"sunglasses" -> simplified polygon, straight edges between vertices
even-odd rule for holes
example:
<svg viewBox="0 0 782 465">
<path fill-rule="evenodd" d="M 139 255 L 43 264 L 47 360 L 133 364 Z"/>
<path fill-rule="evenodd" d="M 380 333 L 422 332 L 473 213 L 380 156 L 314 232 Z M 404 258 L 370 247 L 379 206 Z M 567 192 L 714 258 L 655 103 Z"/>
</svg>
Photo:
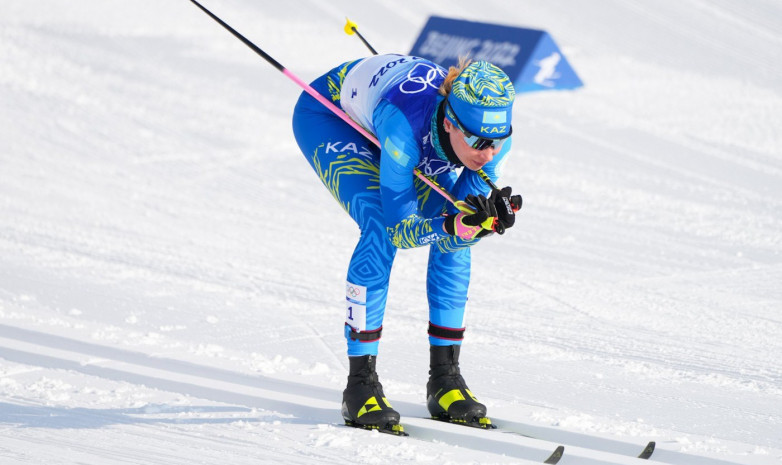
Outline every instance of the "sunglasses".
<svg viewBox="0 0 782 465">
<path fill-rule="evenodd" d="M 455 120 L 457 128 L 464 134 L 464 139 L 468 146 L 478 150 L 483 150 L 489 147 L 496 149 L 500 149 L 504 143 L 512 134 L 512 125 L 507 135 L 497 138 L 488 138 L 475 135 L 465 129 L 459 120 L 449 102 L 446 100 L 448 106 L 451 114 Z"/>
</svg>

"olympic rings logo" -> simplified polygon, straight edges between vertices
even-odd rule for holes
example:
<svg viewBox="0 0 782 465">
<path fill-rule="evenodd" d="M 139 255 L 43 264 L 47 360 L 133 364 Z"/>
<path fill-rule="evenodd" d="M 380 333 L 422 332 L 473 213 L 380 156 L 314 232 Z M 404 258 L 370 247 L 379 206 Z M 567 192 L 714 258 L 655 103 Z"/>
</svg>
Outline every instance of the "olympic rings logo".
<svg viewBox="0 0 782 465">
<path fill-rule="evenodd" d="M 360 295 L 362 291 L 358 288 L 352 285 L 347 285 L 346 290 L 348 295 L 354 298 Z"/>
<path fill-rule="evenodd" d="M 421 93 L 429 87 L 436 89 L 439 87 L 432 83 L 439 77 L 445 78 L 445 74 L 442 69 L 418 62 L 407 74 L 407 79 L 400 84 L 399 88 L 402 93 L 409 94 Z M 421 73 L 418 67 L 423 67 L 427 69 L 423 75 L 416 75 Z M 414 84 L 412 90 L 410 83 Z"/>
<path fill-rule="evenodd" d="M 451 171 L 453 171 L 458 168 L 458 166 L 449 162 L 442 161 L 430 158 L 425 160 L 417 166 L 425 175 L 430 176 L 434 176 Z"/>
</svg>

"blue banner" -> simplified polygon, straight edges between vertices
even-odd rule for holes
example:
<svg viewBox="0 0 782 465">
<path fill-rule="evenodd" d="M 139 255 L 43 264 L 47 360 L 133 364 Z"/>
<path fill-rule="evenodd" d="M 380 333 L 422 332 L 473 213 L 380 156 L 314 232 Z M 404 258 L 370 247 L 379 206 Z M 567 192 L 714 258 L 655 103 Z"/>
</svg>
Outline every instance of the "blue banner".
<svg viewBox="0 0 782 465">
<path fill-rule="evenodd" d="M 547 31 L 467 21 L 431 16 L 409 54 L 426 58 L 447 68 L 458 63 L 459 57 L 466 56 L 474 60 L 484 60 L 501 67 L 512 80 L 517 92 L 557 89 L 575 89 L 583 84 Z"/>
</svg>

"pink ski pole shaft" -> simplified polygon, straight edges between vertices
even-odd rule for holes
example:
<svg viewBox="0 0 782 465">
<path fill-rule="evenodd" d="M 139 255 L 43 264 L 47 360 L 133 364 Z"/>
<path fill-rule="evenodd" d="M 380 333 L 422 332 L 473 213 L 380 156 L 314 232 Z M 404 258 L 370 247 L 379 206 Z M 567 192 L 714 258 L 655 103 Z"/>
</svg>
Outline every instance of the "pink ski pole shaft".
<svg viewBox="0 0 782 465">
<path fill-rule="evenodd" d="M 377 138 L 350 118 L 346 113 L 324 97 L 308 84 L 302 80 L 276 60 L 195 0 L 191 0 L 191 2 L 260 56 L 294 82 L 298 85 L 306 92 L 344 121 L 377 146 L 381 146 Z M 416 168 L 413 173 L 425 183 L 453 204 L 461 211 L 469 213 L 475 212 L 464 202 L 457 199 L 433 180 L 424 175 L 420 170 Z"/>
</svg>

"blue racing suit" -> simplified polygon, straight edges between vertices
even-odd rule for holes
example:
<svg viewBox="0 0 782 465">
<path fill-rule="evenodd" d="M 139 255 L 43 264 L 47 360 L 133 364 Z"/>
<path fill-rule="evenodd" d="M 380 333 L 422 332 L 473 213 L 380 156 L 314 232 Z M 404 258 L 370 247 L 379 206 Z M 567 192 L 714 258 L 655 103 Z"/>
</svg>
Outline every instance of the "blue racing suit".
<svg viewBox="0 0 782 465">
<path fill-rule="evenodd" d="M 436 117 L 438 108 L 443 98 L 437 91 L 446 74 L 443 68 L 423 58 L 398 55 L 379 55 L 342 64 L 314 81 L 312 87 L 347 113 L 349 117 L 378 138 L 379 148 L 305 92 L 301 94 L 293 113 L 293 129 L 298 145 L 323 184 L 359 226 L 361 234 L 349 265 L 346 287 L 347 308 L 345 326 L 349 356 L 377 355 L 392 265 L 397 249 L 430 245 L 427 278 L 430 328 L 429 339 L 432 345 L 461 344 L 461 337 L 447 337 L 462 332 L 470 275 L 470 247 L 479 240 L 464 241 L 443 231 L 444 214 L 458 212 L 451 204 L 412 174 L 416 167 L 459 199 L 463 199 L 469 194 L 488 194 L 489 188 L 476 173 L 448 160 L 439 141 Z M 511 145 L 510 140 L 483 170 L 496 183 L 499 169 Z"/>
</svg>

